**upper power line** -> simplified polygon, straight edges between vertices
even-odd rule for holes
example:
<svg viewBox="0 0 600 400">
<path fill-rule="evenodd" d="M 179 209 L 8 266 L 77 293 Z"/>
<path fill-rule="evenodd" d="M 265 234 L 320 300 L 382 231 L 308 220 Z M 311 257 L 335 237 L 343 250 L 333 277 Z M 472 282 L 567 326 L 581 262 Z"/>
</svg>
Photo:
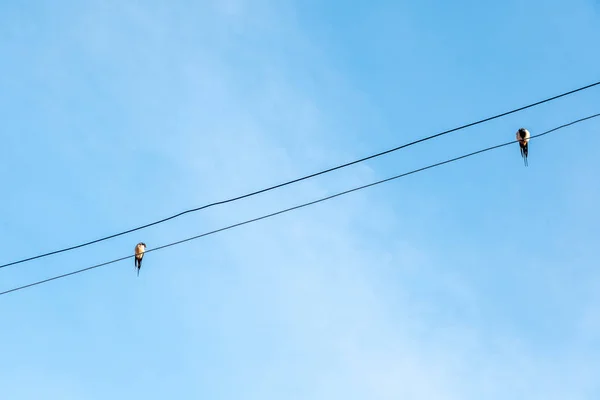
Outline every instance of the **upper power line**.
<svg viewBox="0 0 600 400">
<path fill-rule="evenodd" d="M 279 184 L 239 196 L 193 208 L 159 220 L 114 234 L 80 244 L 45 253 L 0 265 L 0 269 L 10 266 L 57 254 L 87 246 L 146 228 L 166 222 L 186 214 L 202 210 L 207 208 L 232 202 L 253 196 L 321 175 L 391 153 L 410 146 L 444 135 L 499 118 L 530 108 L 600 85 L 600 81 L 597 82 L 524 106 L 470 123 L 454 128 L 429 136 L 368 156 L 295 179 Z"/>
<path fill-rule="evenodd" d="M 464 159 L 479 154 L 514 144 L 516 140 L 489 147 L 457 157 L 433 164 L 388 178 L 357 187 L 306 203 L 238 223 L 171 243 L 147 250 L 145 253 L 156 251 L 201 238 L 207 236 L 272 217 L 322 202 L 354 192 L 420 172 Z M 59 275 L 39 281 L 1 292 L 0 296 L 67 277 L 121 261 L 134 257 L 134 255 L 129 255 L 106 262 L 101 263 L 65 274 Z M 530 139 L 538 138 L 563 128 L 595 118 L 600 117 L 600 112 L 556 127 L 536 135 L 532 135 Z"/>
</svg>

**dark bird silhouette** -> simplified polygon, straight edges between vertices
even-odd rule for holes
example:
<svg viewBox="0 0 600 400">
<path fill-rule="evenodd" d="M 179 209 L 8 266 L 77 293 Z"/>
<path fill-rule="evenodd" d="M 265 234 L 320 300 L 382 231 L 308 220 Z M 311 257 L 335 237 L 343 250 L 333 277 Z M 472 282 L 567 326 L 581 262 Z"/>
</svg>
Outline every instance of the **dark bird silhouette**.
<svg viewBox="0 0 600 400">
<path fill-rule="evenodd" d="M 528 143 L 530 139 L 530 133 L 527 129 L 523 128 L 521 128 L 517 131 L 516 136 L 516 138 L 519 143 L 520 147 L 521 154 L 524 160 L 525 166 L 528 166 Z"/>
</svg>

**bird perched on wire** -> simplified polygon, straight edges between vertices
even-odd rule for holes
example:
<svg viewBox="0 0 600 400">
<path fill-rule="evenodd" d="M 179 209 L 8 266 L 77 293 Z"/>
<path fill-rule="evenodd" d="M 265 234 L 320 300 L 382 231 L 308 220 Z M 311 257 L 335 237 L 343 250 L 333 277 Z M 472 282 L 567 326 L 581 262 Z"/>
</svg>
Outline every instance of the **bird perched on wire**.
<svg viewBox="0 0 600 400">
<path fill-rule="evenodd" d="M 527 129 L 523 128 L 521 128 L 517 131 L 516 136 L 516 138 L 519 143 L 520 147 L 521 154 L 524 160 L 525 166 L 529 165 L 527 159 L 528 155 L 528 143 L 530 139 L 530 133 Z"/>
<path fill-rule="evenodd" d="M 146 248 L 146 244 L 142 242 L 139 242 L 135 247 L 135 266 L 137 269 L 137 274 L 139 277 L 139 270 L 141 269 L 141 265 L 144 253 Z"/>
</svg>

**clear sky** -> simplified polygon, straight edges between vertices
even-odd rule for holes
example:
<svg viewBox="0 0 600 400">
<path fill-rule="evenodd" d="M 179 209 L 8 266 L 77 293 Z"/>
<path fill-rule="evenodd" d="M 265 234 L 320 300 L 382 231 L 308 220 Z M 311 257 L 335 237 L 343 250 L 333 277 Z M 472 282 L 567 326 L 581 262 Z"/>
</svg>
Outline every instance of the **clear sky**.
<svg viewBox="0 0 600 400">
<path fill-rule="evenodd" d="M 0 398 L 5 399 L 544 399 L 598 399 L 600 395 L 600 273 L 598 269 L 600 182 L 600 121 L 594 120 L 531 142 L 529 168 L 525 168 L 516 145 L 298 211 L 146 255 L 138 279 L 131 260 L 0 297 Z M 190 208 L 281 182 L 600 80 L 600 4 L 597 0 L 419 1 L 216 0 L 198 1 L 16 1 L 0 1 L 0 263 L 94 239 Z M 515 131 L 524 125 L 534 134 L 600 111 L 600 87 L 262 196 L 207 210 L 84 249 L 0 270 L 0 291 L 129 254 L 140 240 L 151 248 L 514 138 Z"/>
</svg>

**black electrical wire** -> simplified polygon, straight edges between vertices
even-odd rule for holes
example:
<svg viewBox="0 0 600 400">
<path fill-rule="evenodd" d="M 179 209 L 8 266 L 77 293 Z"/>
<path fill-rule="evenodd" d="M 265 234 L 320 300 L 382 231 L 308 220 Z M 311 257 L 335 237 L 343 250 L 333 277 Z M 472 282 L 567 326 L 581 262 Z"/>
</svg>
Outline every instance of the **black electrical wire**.
<svg viewBox="0 0 600 400">
<path fill-rule="evenodd" d="M 581 91 L 600 85 L 600 81 L 594 83 L 512 110 L 454 128 L 411 142 L 353 161 L 333 167 L 276 185 L 225 200 L 219 201 L 195 208 L 187 210 L 163 219 L 134 228 L 77 245 L 26 258 L 16 261 L 0 265 L 0 269 L 10 266 L 53 255 L 87 246 L 120 236 L 163 223 L 183 215 L 218 205 L 224 204 L 253 196 L 279 188 L 308 179 L 356 164 L 397 151 L 404 148 L 453 132 L 486 122 L 536 106 Z"/>
<path fill-rule="evenodd" d="M 447 164 L 479 154 L 514 144 L 516 140 L 490 147 L 437 163 L 388 178 L 364 185 L 316 200 L 245 221 L 185 239 L 164 245 L 145 251 L 147 253 L 160 250 L 224 231 L 272 217 L 322 202 L 354 192 L 420 172 Z M 6 294 L 77 274 L 128 259 L 134 257 L 134 255 L 130 255 L 110 261 L 95 265 L 82 269 L 43 280 L 8 290 L 0 293 L 0 296 Z M 563 128 L 588 120 L 599 117 L 600 113 L 593 115 L 570 122 L 533 136 L 530 139 L 538 138 Z"/>
</svg>

